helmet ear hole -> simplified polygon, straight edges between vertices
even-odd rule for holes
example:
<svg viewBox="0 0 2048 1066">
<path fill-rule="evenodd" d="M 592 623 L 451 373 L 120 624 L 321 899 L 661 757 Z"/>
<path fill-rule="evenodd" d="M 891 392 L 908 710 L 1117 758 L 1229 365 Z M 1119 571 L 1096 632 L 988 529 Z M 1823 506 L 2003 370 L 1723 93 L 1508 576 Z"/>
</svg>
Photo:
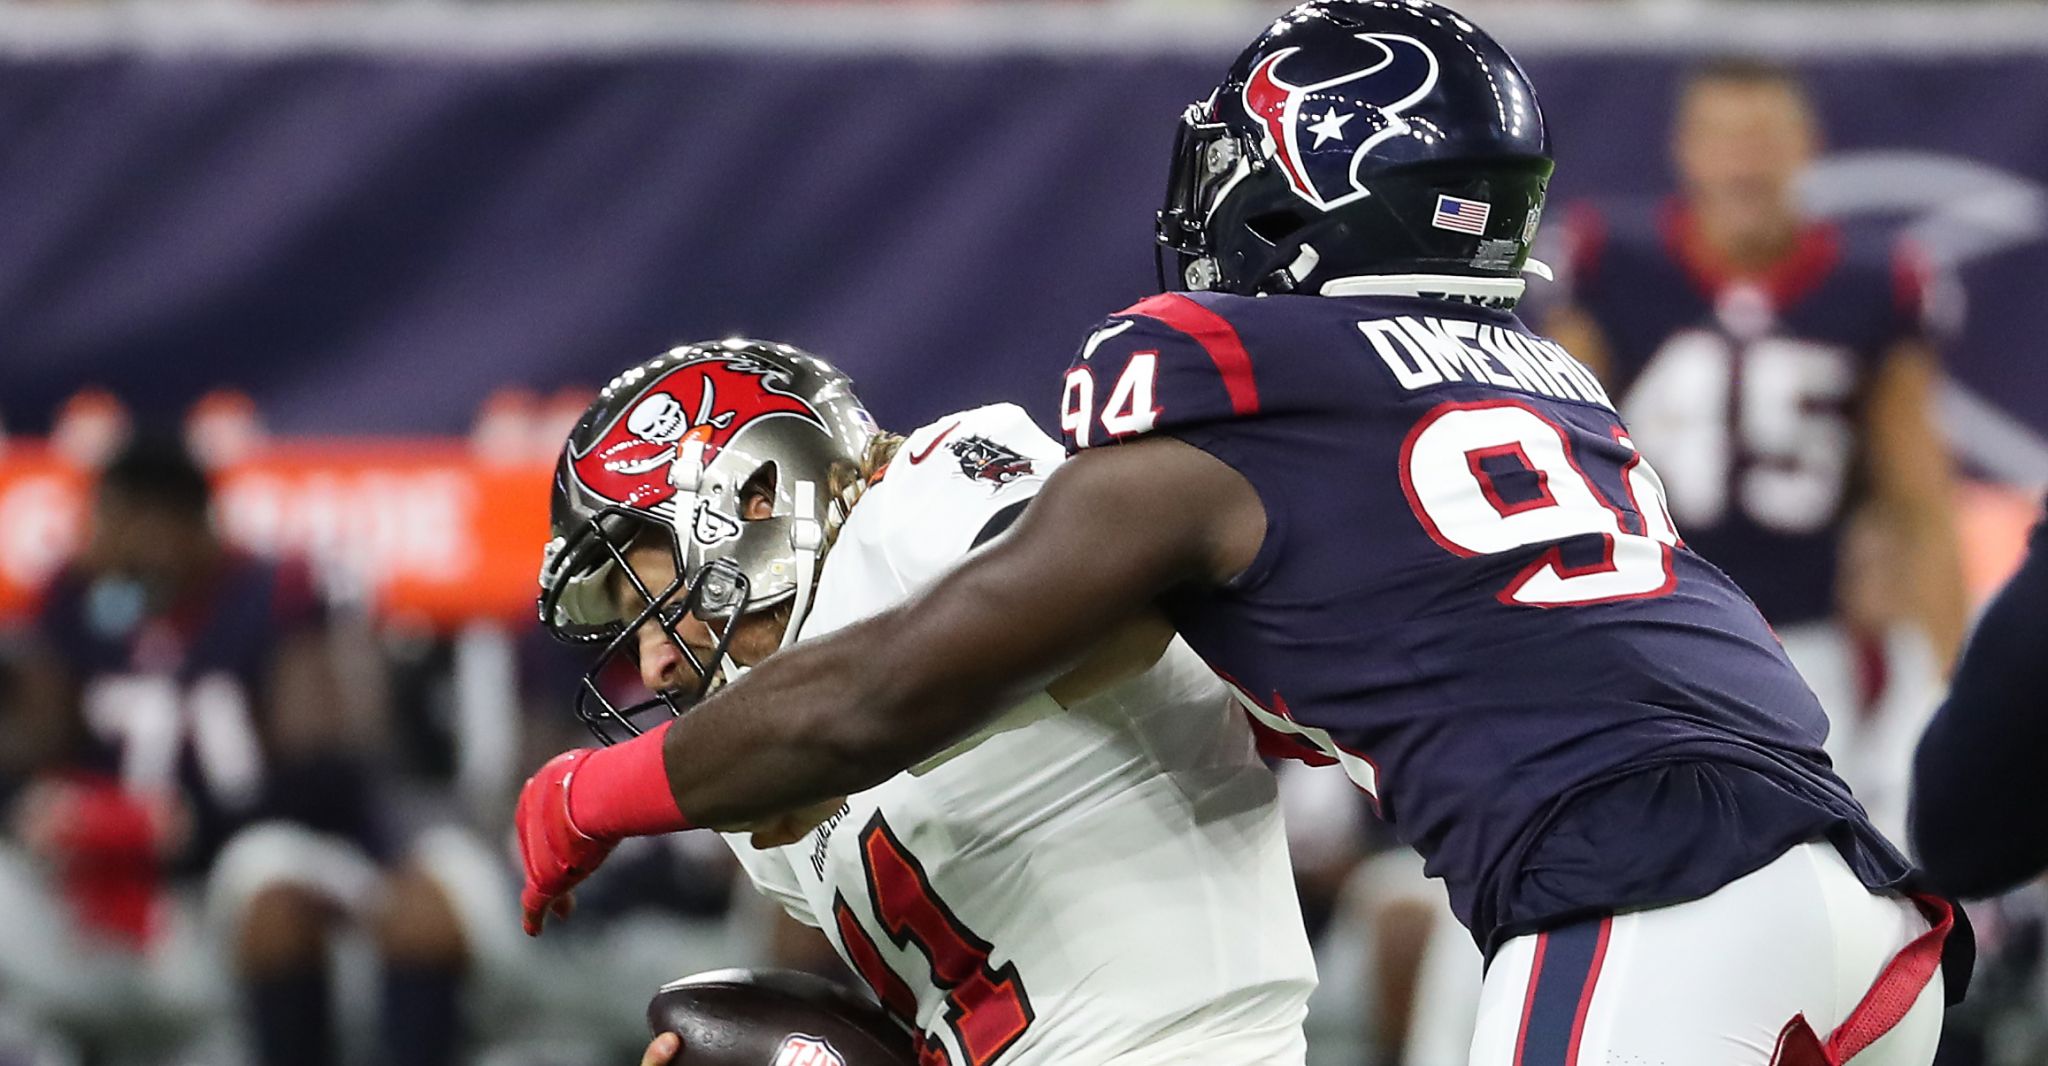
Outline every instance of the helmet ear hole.
<svg viewBox="0 0 2048 1066">
<path fill-rule="evenodd" d="M 772 461 L 761 464 L 740 487 L 738 503 L 741 518 L 746 521 L 755 521 L 773 517 L 776 504 L 779 473 L 777 464 Z"/>
<path fill-rule="evenodd" d="M 1245 223 L 1246 227 L 1262 240 L 1275 247 L 1309 224 L 1311 220 L 1301 213 L 1293 210 L 1280 210 L 1263 213 L 1252 218 Z"/>
</svg>

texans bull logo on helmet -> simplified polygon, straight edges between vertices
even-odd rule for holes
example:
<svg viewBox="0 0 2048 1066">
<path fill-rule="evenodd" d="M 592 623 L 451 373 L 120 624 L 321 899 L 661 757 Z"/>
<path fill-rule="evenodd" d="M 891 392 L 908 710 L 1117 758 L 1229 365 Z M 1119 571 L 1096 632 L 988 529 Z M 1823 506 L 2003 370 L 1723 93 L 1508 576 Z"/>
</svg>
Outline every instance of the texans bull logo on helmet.
<svg viewBox="0 0 2048 1066">
<path fill-rule="evenodd" d="M 1339 55 L 1330 50 L 1282 49 L 1260 62 L 1244 85 L 1243 102 L 1246 110 L 1263 124 L 1268 155 L 1280 165 L 1295 193 L 1325 212 L 1368 195 L 1357 173 L 1361 160 L 1387 140 L 1414 132 L 1402 114 L 1429 95 L 1438 82 L 1439 64 L 1434 52 L 1410 36 L 1387 33 L 1364 33 L 1352 37 L 1360 46 L 1355 54 Z"/>
<path fill-rule="evenodd" d="M 703 446 L 702 458 L 707 463 L 746 427 L 767 418 L 800 417 L 822 426 L 823 418 L 801 399 L 780 389 L 772 378 L 775 369 L 747 359 L 714 357 L 685 363 L 668 371 L 591 446 L 573 456 L 572 469 L 589 490 L 608 500 L 645 509 L 668 499 L 675 491 L 667 472 L 683 448 L 695 441 Z"/>
</svg>

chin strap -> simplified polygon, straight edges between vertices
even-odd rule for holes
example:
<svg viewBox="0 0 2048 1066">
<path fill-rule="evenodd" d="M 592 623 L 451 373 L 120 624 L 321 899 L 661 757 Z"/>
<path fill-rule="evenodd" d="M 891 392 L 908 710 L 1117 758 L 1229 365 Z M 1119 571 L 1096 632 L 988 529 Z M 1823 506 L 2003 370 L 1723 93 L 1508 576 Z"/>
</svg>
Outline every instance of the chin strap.
<svg viewBox="0 0 2048 1066">
<path fill-rule="evenodd" d="M 784 629 L 777 650 L 787 648 L 796 641 L 815 591 L 816 575 L 822 557 L 825 540 L 825 528 L 817 519 L 815 506 L 816 486 L 813 482 L 799 481 L 795 484 L 794 517 L 791 539 L 795 572 L 789 621 Z M 717 667 L 723 683 L 731 683 L 747 673 L 750 667 L 738 664 L 728 655 L 722 657 Z"/>
<path fill-rule="evenodd" d="M 691 563 L 696 561 L 692 523 L 696 514 L 705 472 L 704 441 L 692 438 L 680 442 L 668 472 L 668 480 L 675 493 L 663 506 L 667 506 L 671 533 L 677 544 L 687 546 L 687 554 Z"/>
<path fill-rule="evenodd" d="M 700 490 L 705 469 L 705 441 L 691 437 L 679 443 L 676 448 L 676 454 L 669 468 L 668 479 L 670 484 L 678 493 L 693 496 Z"/>
<path fill-rule="evenodd" d="M 825 539 L 824 528 L 815 514 L 816 484 L 799 480 L 794 487 L 795 517 L 791 537 L 795 560 L 795 585 L 789 621 L 785 628 L 779 648 L 786 648 L 795 641 L 808 612 L 815 585 L 815 577 Z"/>
</svg>

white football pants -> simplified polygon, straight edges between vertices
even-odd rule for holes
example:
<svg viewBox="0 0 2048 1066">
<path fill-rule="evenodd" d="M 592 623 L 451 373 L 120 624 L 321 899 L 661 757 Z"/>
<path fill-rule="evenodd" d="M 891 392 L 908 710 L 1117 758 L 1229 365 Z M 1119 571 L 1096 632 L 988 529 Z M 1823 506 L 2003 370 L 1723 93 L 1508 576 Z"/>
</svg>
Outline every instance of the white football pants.
<svg viewBox="0 0 2048 1066">
<path fill-rule="evenodd" d="M 1900 978 L 1909 965 L 1892 961 L 1931 928 L 1912 900 L 1869 893 L 1830 845 L 1809 842 L 1701 900 L 1614 916 L 1511 940 L 1497 952 L 1483 986 L 1469 1066 L 1768 1066 L 1791 1019 L 1801 1015 L 1823 1042 L 1839 1027 L 1867 1030 L 1881 1006 L 1857 1012 L 1881 975 L 1904 1016 L 1850 1058 L 1854 1066 L 1926 1066 L 1933 1060 L 1943 1017 L 1943 985 L 1938 968 L 1914 997 L 1919 977 Z"/>
</svg>

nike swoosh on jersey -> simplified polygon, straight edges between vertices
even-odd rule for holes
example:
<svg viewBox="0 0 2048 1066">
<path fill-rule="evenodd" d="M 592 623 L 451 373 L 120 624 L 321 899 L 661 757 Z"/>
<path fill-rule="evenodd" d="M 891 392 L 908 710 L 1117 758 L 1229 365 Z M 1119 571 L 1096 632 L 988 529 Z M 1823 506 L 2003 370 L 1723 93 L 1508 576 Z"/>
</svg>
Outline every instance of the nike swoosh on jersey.
<svg viewBox="0 0 2048 1066">
<path fill-rule="evenodd" d="M 1136 323 L 1129 320 L 1123 320 L 1100 330 L 1093 334 L 1086 343 L 1079 357 L 1081 361 L 1089 360 L 1103 343 L 1134 327 Z"/>
<path fill-rule="evenodd" d="M 961 423 L 956 421 L 940 432 L 921 450 L 912 454 L 909 459 L 911 465 L 917 465 L 930 456 L 937 448 L 939 444 L 957 428 Z"/>
</svg>

